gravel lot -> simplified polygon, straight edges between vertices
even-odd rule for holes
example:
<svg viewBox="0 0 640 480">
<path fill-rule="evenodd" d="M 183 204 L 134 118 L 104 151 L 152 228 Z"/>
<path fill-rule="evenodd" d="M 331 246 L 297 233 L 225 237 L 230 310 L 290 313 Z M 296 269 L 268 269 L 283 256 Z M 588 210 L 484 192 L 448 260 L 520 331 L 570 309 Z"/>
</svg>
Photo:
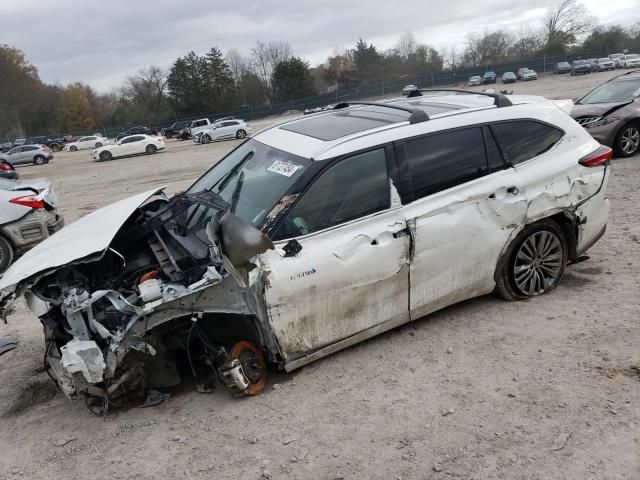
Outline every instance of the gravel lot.
<svg viewBox="0 0 640 480">
<path fill-rule="evenodd" d="M 148 409 L 124 408 L 103 419 L 91 415 L 82 402 L 69 402 L 39 369 L 44 351 L 41 330 L 36 318 L 20 303 L 0 334 L 19 337 L 19 348 L 0 357 L 0 478 L 80 478 L 351 479 L 503 478 L 508 479 L 640 479 L 640 232 L 638 208 L 640 201 L 640 158 L 615 160 L 609 188 L 612 210 L 607 235 L 590 252 L 591 260 L 570 267 L 556 292 L 538 299 L 511 304 L 489 296 L 465 302 L 317 362 L 291 374 L 273 372 L 266 392 L 253 398 L 233 399 L 222 386 L 209 396 L 196 393 L 187 385 L 164 404 Z M 93 164 L 86 152 L 58 154 L 49 166 L 19 168 L 23 179 L 45 176 L 53 180 L 66 220 L 70 222 L 95 209 L 141 191 L 167 184 L 169 192 L 178 192 L 238 143 L 234 141 L 206 145 L 169 141 L 167 151 L 154 155 Z M 567 99 L 581 95 L 611 75 L 602 73 L 577 77 L 544 75 L 539 81 L 506 86 L 510 90 Z"/>
</svg>

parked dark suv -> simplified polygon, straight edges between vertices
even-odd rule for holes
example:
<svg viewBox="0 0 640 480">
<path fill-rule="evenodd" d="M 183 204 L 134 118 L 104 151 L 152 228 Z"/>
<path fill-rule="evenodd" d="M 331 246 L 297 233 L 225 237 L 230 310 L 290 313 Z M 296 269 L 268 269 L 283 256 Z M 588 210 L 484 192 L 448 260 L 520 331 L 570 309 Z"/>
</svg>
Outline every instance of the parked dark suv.
<svg viewBox="0 0 640 480">
<path fill-rule="evenodd" d="M 585 60 L 576 60 L 571 63 L 571 71 L 569 75 L 574 76 L 578 74 L 590 74 L 592 69 L 589 63 Z"/>
<path fill-rule="evenodd" d="M 600 143 L 614 148 L 618 156 L 628 157 L 637 153 L 640 149 L 640 71 L 632 71 L 613 78 L 593 90 L 576 102 L 571 111 L 571 116 L 579 123 Z"/>
</svg>

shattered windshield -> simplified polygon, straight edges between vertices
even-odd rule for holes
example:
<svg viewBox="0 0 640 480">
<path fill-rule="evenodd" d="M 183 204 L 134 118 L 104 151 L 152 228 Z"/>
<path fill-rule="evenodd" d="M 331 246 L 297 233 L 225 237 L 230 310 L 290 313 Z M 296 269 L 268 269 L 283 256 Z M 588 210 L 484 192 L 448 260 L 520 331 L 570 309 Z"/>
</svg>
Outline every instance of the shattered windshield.
<svg viewBox="0 0 640 480">
<path fill-rule="evenodd" d="M 186 193 L 192 194 L 206 190 L 219 194 L 230 206 L 231 211 L 250 225 L 257 226 L 285 194 L 312 162 L 308 159 L 265 145 L 252 138 L 234 150 L 193 184 Z"/>
<path fill-rule="evenodd" d="M 640 95 L 640 78 L 611 82 L 604 84 L 587 94 L 586 96 L 579 100 L 578 104 L 614 103 L 628 101 L 632 100 Z"/>
</svg>

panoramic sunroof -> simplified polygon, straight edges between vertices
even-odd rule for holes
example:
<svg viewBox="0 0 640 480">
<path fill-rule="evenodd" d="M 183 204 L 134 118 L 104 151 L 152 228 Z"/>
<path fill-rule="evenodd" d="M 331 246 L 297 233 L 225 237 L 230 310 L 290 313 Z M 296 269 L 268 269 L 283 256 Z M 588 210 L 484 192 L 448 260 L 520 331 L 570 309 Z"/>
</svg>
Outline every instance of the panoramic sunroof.
<svg viewBox="0 0 640 480">
<path fill-rule="evenodd" d="M 401 111 L 383 112 L 377 110 L 361 109 L 357 109 L 326 115 L 315 116 L 288 124 L 280 127 L 281 129 L 312 137 L 324 141 L 331 141 L 352 134 L 395 123 L 407 120 L 410 113 L 405 113 Z"/>
<path fill-rule="evenodd" d="M 330 141 L 353 134 L 383 126 L 408 120 L 410 113 L 376 106 L 369 107 L 352 110 L 337 112 L 331 115 L 322 115 L 300 120 L 290 124 L 284 125 L 278 128 L 325 141 Z M 459 109 L 464 107 L 456 105 L 422 101 L 424 102 L 401 102 L 396 104 L 423 110 L 430 116 Z"/>
</svg>

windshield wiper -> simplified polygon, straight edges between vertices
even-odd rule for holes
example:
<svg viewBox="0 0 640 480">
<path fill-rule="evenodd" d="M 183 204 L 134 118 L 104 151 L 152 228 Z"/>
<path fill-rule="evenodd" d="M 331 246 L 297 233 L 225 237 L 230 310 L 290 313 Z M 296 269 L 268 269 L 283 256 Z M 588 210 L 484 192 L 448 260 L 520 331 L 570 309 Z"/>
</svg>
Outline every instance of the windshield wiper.
<svg viewBox="0 0 640 480">
<path fill-rule="evenodd" d="M 229 182 L 236 174 L 246 163 L 249 160 L 253 157 L 254 153 L 253 151 L 247 153 L 243 159 L 239 162 L 224 176 L 217 182 L 213 184 L 209 190 L 210 192 L 214 187 L 218 186 L 217 193 L 219 194 L 226 186 Z"/>
<path fill-rule="evenodd" d="M 239 198 L 239 194 L 243 184 L 244 178 L 244 171 L 242 171 L 239 176 L 238 180 L 233 192 L 229 203 L 230 205 L 230 211 L 235 214 L 235 209 Z"/>
</svg>

